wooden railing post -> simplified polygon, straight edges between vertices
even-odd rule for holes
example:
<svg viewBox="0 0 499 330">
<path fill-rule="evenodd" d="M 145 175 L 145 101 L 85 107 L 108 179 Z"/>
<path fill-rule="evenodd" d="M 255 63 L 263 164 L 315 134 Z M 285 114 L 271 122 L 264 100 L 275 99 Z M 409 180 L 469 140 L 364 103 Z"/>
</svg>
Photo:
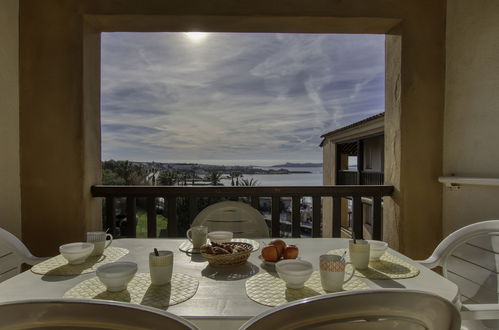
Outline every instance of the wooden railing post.
<svg viewBox="0 0 499 330">
<path fill-rule="evenodd" d="M 148 197 L 147 200 L 147 237 L 150 238 L 155 238 L 157 237 L 157 233 L 156 212 L 156 208 L 155 197 Z"/>
<path fill-rule="evenodd" d="M 191 223 L 197 212 L 197 203 L 196 198 L 207 198 L 213 201 L 226 197 L 250 197 L 252 206 L 257 206 L 260 197 L 270 197 L 272 202 L 271 215 L 271 236 L 276 237 L 281 236 L 280 209 L 281 205 L 280 201 L 281 197 L 287 196 L 291 197 L 293 206 L 291 235 L 296 237 L 302 234 L 301 230 L 305 227 L 301 222 L 300 203 L 300 196 L 311 196 L 313 209 L 312 214 L 313 219 L 311 236 L 316 237 L 321 237 L 322 213 L 321 201 L 322 197 L 333 197 L 333 237 L 341 237 L 341 199 L 348 196 L 353 196 L 353 228 L 357 237 L 362 239 L 363 235 L 362 196 L 373 196 L 373 238 L 382 239 L 382 214 L 381 197 L 392 195 L 394 187 L 383 185 L 369 185 L 365 186 L 353 185 L 319 186 L 311 186 L 293 187 L 289 186 L 269 187 L 218 187 L 144 186 L 102 186 L 98 185 L 91 188 L 92 197 L 104 197 L 106 210 L 105 214 L 106 222 L 104 226 L 108 226 L 111 233 L 116 234 L 115 215 L 115 198 L 127 197 L 128 236 L 132 237 L 136 235 L 135 229 L 136 225 L 134 214 L 136 210 L 135 202 L 136 198 L 147 198 L 147 237 L 157 237 L 155 197 L 160 196 L 170 196 L 165 203 L 167 204 L 165 214 L 169 221 L 168 236 L 173 238 L 179 234 L 176 198 L 188 198 L 189 219 Z M 372 176 L 377 179 L 380 175 Z"/>
<path fill-rule="evenodd" d="M 114 237 L 115 236 L 117 235 L 116 230 L 115 208 L 115 200 L 113 196 L 108 196 L 106 199 L 106 217 L 107 227 Z"/>
<path fill-rule="evenodd" d="M 362 207 L 362 201 L 360 196 L 354 196 L 353 199 L 353 227 L 352 231 L 355 233 L 355 237 L 358 239 L 363 239 L 363 228 Z"/>
<path fill-rule="evenodd" d="M 372 235 L 374 240 L 382 240 L 382 231 L 383 227 L 382 216 L 382 208 L 381 204 L 382 200 L 380 196 L 374 196 L 373 198 L 372 207 L 373 221 L 372 225 L 373 229 Z"/>
<path fill-rule="evenodd" d="M 335 237 L 341 237 L 341 197 L 334 197 L 333 200 L 333 207 L 332 228 L 332 236 Z"/>
<path fill-rule="evenodd" d="M 257 196 L 252 196 L 251 199 L 251 206 L 259 211 L 260 207 L 259 202 L 259 197 Z"/>
<path fill-rule="evenodd" d="M 126 205 L 127 229 L 127 237 L 132 237 L 132 238 L 136 237 L 136 198 L 134 197 L 127 197 L 126 201 Z"/>
<path fill-rule="evenodd" d="M 189 197 L 188 202 L 189 200 L 189 224 L 190 226 L 193 222 L 198 213 L 198 209 L 197 205 L 198 199 L 197 197 Z"/>
<path fill-rule="evenodd" d="M 272 237 L 280 237 L 280 197 L 278 196 L 274 196 L 273 198 L 272 196 L 271 215 L 271 233 Z"/>
<path fill-rule="evenodd" d="M 321 237 L 321 228 L 322 212 L 321 197 L 319 196 L 313 196 L 312 199 L 312 209 L 313 214 L 312 229 L 312 237 Z"/>
<path fill-rule="evenodd" d="M 169 196 L 168 199 L 168 223 L 167 227 L 168 237 L 177 237 L 178 235 L 178 226 L 177 211 L 177 207 L 176 203 L 177 199 L 177 196 Z"/>
<path fill-rule="evenodd" d="M 293 196 L 295 197 L 292 197 L 292 237 L 297 238 L 301 237 L 301 214 L 300 210 L 301 206 L 300 200 L 301 202 L 301 197 L 297 196 Z"/>
</svg>

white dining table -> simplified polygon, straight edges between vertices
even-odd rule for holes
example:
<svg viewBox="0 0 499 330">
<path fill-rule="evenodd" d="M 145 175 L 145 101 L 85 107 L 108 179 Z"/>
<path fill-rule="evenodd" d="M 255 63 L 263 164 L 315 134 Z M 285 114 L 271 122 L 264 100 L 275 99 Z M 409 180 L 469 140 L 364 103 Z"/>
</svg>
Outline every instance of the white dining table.
<svg viewBox="0 0 499 330">
<path fill-rule="evenodd" d="M 249 319 L 271 308 L 260 304 L 250 299 L 246 294 L 245 283 L 250 277 L 263 272 L 274 271 L 259 259 L 260 250 L 253 252 L 245 265 L 213 267 L 199 254 L 187 254 L 179 250 L 178 246 L 186 241 L 183 239 L 115 239 L 111 246 L 126 248 L 130 252 L 119 261 L 132 261 L 138 263 L 138 272 L 149 273 L 148 255 L 155 247 L 159 250 L 170 250 L 174 252 L 174 272 L 187 274 L 199 280 L 198 290 L 192 298 L 179 304 L 167 307 L 167 311 L 186 318 L 202 329 L 236 329 Z M 94 277 L 95 273 L 84 274 L 76 276 L 58 276 L 38 275 L 28 270 L 12 278 L 0 283 L 0 302 L 42 298 L 61 298 L 66 292 L 82 281 Z M 376 280 L 361 278 L 371 288 L 386 288 L 419 290 L 436 294 L 459 306 L 459 291 L 455 284 L 396 251 L 389 249 L 388 251 L 419 269 L 420 273 L 415 277 L 403 279 Z M 298 246 L 301 259 L 309 261 L 313 264 L 314 270 L 318 270 L 319 256 L 333 249 L 346 248 L 348 244 L 348 239 L 332 238 L 286 238 L 286 243 Z M 260 248 L 271 240 L 267 239 L 253 239 L 260 244 Z"/>
</svg>

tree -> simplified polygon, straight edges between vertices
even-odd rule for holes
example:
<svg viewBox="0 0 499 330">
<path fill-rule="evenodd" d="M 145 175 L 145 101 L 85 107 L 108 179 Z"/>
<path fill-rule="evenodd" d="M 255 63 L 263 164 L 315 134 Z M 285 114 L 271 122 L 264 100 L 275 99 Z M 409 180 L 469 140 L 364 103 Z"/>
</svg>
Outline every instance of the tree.
<svg viewBox="0 0 499 330">
<path fill-rule="evenodd" d="M 121 182 L 115 184 L 128 185 L 136 185 L 147 184 L 147 177 L 148 175 L 147 170 L 143 165 L 135 164 L 127 160 L 125 161 L 118 161 L 110 160 L 102 163 L 103 173 L 103 181 L 113 178 L 113 182 Z"/>
<path fill-rule="evenodd" d="M 256 186 L 258 185 L 258 181 L 252 178 L 249 179 L 243 178 L 241 180 L 241 186 Z"/>
<path fill-rule="evenodd" d="M 160 172 L 157 179 L 160 185 L 165 185 L 170 186 L 175 185 L 178 175 L 176 171 L 170 170 L 166 170 L 164 171 L 160 171 Z"/>
<path fill-rule="evenodd" d="M 196 174 L 195 170 L 191 170 L 190 172 L 190 176 L 192 181 L 191 182 L 192 186 L 196 185 L 195 184 L 195 180 L 198 178 Z"/>
<path fill-rule="evenodd" d="M 187 186 L 187 181 L 189 177 L 189 174 L 183 171 L 181 172 L 180 172 L 177 178 L 178 180 L 179 185 L 181 184 L 185 186 L 186 184 Z"/>
<path fill-rule="evenodd" d="M 230 171 L 229 176 L 231 180 L 231 186 L 234 186 L 235 185 L 235 181 L 234 180 L 237 176 L 237 172 L 231 172 Z"/>
<path fill-rule="evenodd" d="M 109 169 L 104 169 L 102 175 L 102 184 L 105 185 L 124 185 L 126 181 L 122 178 L 116 173 Z"/>
<path fill-rule="evenodd" d="M 220 172 L 216 171 L 211 171 L 206 175 L 205 180 L 210 182 L 213 185 L 221 185 L 221 181 L 222 175 Z"/>
<path fill-rule="evenodd" d="M 149 176 L 151 180 L 153 186 L 155 186 L 156 185 L 158 170 L 155 165 L 154 160 L 148 170 L 150 171 L 150 175 Z"/>
<path fill-rule="evenodd" d="M 243 174 L 240 172 L 239 171 L 235 172 L 236 174 L 236 186 L 239 186 L 240 184 L 239 179 L 243 177 Z"/>
</svg>

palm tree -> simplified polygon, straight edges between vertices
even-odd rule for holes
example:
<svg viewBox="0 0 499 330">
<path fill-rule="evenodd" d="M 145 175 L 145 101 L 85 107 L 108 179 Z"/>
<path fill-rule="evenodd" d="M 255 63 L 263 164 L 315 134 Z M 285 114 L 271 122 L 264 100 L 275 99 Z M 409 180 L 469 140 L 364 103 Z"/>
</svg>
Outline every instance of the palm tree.
<svg viewBox="0 0 499 330">
<path fill-rule="evenodd" d="M 236 174 L 236 186 L 237 186 L 241 185 L 239 183 L 239 179 L 243 177 L 243 174 L 240 172 L 239 171 L 235 172 Z"/>
<path fill-rule="evenodd" d="M 252 178 L 249 179 L 243 178 L 241 180 L 241 186 L 256 186 L 258 185 L 258 181 Z"/>
<path fill-rule="evenodd" d="M 197 178 L 197 176 L 195 170 L 191 170 L 190 172 L 190 176 L 192 181 L 191 182 L 193 187 L 195 185 L 195 181 Z"/>
<path fill-rule="evenodd" d="M 230 171 L 229 176 L 231 179 L 231 186 L 234 186 L 235 184 L 234 179 L 237 178 L 238 174 L 238 172 L 231 172 Z"/>
<path fill-rule="evenodd" d="M 189 178 L 189 174 L 185 172 L 180 172 L 179 176 L 178 177 L 179 186 L 181 184 L 185 186 L 186 184 L 187 186 L 187 179 Z"/>
<path fill-rule="evenodd" d="M 205 176 L 205 180 L 209 181 L 212 185 L 221 185 L 220 180 L 221 182 L 222 175 L 220 172 L 216 171 L 211 171 Z"/>
</svg>

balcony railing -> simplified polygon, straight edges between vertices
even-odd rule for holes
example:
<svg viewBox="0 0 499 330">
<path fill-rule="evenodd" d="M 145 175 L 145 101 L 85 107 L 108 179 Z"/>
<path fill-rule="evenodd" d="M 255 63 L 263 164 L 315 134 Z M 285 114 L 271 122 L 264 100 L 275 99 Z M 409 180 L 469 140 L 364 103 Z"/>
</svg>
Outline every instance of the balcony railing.
<svg viewBox="0 0 499 330">
<path fill-rule="evenodd" d="M 183 236 L 183 232 L 179 228 L 177 209 L 177 200 L 181 198 L 186 201 L 188 211 L 187 220 L 189 225 L 198 213 L 198 198 L 208 198 L 215 202 L 217 198 L 237 199 L 244 198 L 256 209 L 260 209 L 260 198 L 266 197 L 271 199 L 271 223 L 270 228 L 272 237 L 280 237 L 281 229 L 281 198 L 286 197 L 291 198 L 291 237 L 301 237 L 301 222 L 300 205 L 301 197 L 312 197 L 312 237 L 321 237 L 322 223 L 322 197 L 332 197 L 333 203 L 332 218 L 324 221 L 332 221 L 332 237 L 341 237 L 341 198 L 352 197 L 352 229 L 358 238 L 363 238 L 362 197 L 372 197 L 372 233 L 373 239 L 381 239 L 382 231 L 381 203 L 384 196 L 391 196 L 393 192 L 393 186 L 380 185 L 372 186 L 308 186 L 294 187 L 290 186 L 268 187 L 207 187 L 185 186 L 110 186 L 96 185 L 91 188 L 92 197 L 105 197 L 105 225 L 114 233 L 116 229 L 116 198 L 126 198 L 127 237 L 136 237 L 137 198 L 146 198 L 147 224 L 147 237 L 157 237 L 156 221 L 157 209 L 157 198 L 164 198 L 163 215 L 168 219 L 167 232 L 167 237 L 176 237 Z"/>
<path fill-rule="evenodd" d="M 340 185 L 383 185 L 384 181 L 384 172 L 365 171 L 357 172 L 359 171 L 339 170 L 337 173 L 337 184 Z"/>
<path fill-rule="evenodd" d="M 358 176 L 358 172 L 356 171 L 339 170 L 338 172 L 337 170 L 337 184 L 340 185 L 358 185 L 359 183 Z"/>
</svg>

